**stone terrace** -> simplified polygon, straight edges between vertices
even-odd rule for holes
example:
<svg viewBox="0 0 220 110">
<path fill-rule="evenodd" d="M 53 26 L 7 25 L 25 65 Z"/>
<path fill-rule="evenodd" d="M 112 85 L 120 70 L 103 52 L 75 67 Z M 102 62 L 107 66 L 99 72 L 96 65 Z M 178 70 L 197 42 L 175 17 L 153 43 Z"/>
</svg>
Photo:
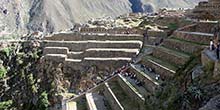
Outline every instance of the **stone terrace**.
<svg viewBox="0 0 220 110">
<path fill-rule="evenodd" d="M 43 43 L 45 59 L 52 60 L 58 62 L 63 62 L 65 65 L 70 67 L 74 69 L 78 69 L 82 70 L 84 67 L 88 67 L 94 65 L 95 65 L 101 68 L 106 66 L 110 66 L 115 68 L 115 69 L 129 62 L 139 54 L 139 52 L 143 45 L 143 36 L 138 34 L 81 34 L 65 33 L 61 33 L 59 34 L 55 34 L 49 37 L 46 37 Z"/>
<path fill-rule="evenodd" d="M 172 78 L 181 68 L 185 67 L 188 62 L 190 61 L 193 54 L 203 50 L 208 44 L 210 39 L 214 37 L 214 36 L 211 32 L 212 28 L 217 24 L 209 23 L 201 23 L 203 22 L 183 27 L 174 32 L 168 39 L 164 39 L 163 43 L 161 45 L 157 46 L 145 46 L 145 48 L 153 48 L 153 50 L 152 54 L 146 56 L 142 58 L 142 59 L 139 63 L 143 65 L 147 68 L 148 68 L 152 69 L 154 73 L 158 74 L 162 80 L 166 80 L 168 78 Z M 205 26 L 208 28 L 204 29 L 199 29 L 203 26 Z"/>
<path fill-rule="evenodd" d="M 104 87 L 99 89 L 99 93 L 103 93 L 103 96 L 106 100 L 106 107 L 110 107 L 109 110 L 144 110 L 144 102 L 146 101 L 146 97 L 155 93 L 160 88 L 163 81 L 173 77 L 178 71 L 186 66 L 190 62 L 192 57 L 195 53 L 199 52 L 204 49 L 208 45 L 201 39 L 208 37 L 212 37 L 210 33 L 205 32 L 199 36 L 194 36 L 194 32 L 186 31 L 186 34 L 188 34 L 192 37 L 181 37 L 182 32 L 176 31 L 173 35 L 164 41 L 161 45 L 157 46 L 153 46 L 145 45 L 144 48 L 153 48 L 153 51 L 143 56 L 141 60 L 135 64 L 131 63 L 127 71 L 136 75 L 139 80 L 143 81 L 143 85 L 139 87 L 133 79 L 122 74 L 119 74 L 114 78 L 105 82 L 104 83 Z M 68 100 L 66 104 L 75 102 L 79 104 L 81 103 L 74 99 Z M 98 106 L 98 103 L 93 106 L 87 106 L 86 110 L 87 109 L 91 110 L 94 106 Z M 87 101 L 83 101 L 88 103 L 90 99 L 95 101 L 96 97 L 93 97 L 93 99 L 86 98 Z M 90 91 L 88 93 L 95 93 L 98 91 Z M 216 68 L 216 72 L 220 70 L 219 68 Z M 219 66 L 219 62 L 217 62 L 216 66 Z M 85 106 L 89 104 L 84 103 Z M 197 33 L 203 33 L 202 31 Z M 83 97 L 87 97 L 85 94 Z M 96 110 L 101 110 L 100 108 Z M 83 99 L 85 98 L 80 98 Z M 66 109 L 69 110 L 71 109 Z"/>
</svg>

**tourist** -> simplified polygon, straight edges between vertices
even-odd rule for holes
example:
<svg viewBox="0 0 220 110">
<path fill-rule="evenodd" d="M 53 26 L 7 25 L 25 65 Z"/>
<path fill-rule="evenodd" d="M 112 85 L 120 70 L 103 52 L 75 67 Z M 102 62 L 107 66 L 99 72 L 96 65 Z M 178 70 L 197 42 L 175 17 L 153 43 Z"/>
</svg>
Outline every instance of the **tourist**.
<svg viewBox="0 0 220 110">
<path fill-rule="evenodd" d="M 217 58 L 219 61 L 219 57 L 220 47 L 220 40 L 219 40 L 216 47 L 216 52 Z"/>
<path fill-rule="evenodd" d="M 156 76 L 156 80 L 159 80 L 160 76 L 158 73 Z"/>
<path fill-rule="evenodd" d="M 210 49 L 211 51 L 214 50 L 214 43 L 212 39 L 210 39 Z"/>
</svg>

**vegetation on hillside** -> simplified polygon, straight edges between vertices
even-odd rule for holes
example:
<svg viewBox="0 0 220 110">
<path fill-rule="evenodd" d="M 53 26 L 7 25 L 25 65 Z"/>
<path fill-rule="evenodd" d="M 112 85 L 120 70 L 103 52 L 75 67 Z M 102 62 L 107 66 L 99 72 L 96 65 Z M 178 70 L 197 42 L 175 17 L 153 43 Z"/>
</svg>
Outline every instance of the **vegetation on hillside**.
<svg viewBox="0 0 220 110">
<path fill-rule="evenodd" d="M 40 80 L 37 73 L 37 65 L 42 52 L 40 48 L 38 47 L 32 47 L 31 43 L 28 45 L 24 43 L 16 43 L 18 44 L 13 44 L 5 48 L 0 51 L 0 58 L 2 61 L 2 63 L 0 67 L 0 81 L 4 83 L 0 85 L 5 90 L 0 91 L 0 97 L 1 95 L 0 104 L 0 109 L 3 110 L 9 109 L 28 110 L 47 110 L 49 104 L 47 92 L 41 89 L 41 86 L 39 82 Z"/>
<path fill-rule="evenodd" d="M 218 79 L 220 78 L 213 78 L 213 68 L 215 68 L 211 64 L 205 67 L 204 68 L 204 74 L 203 74 L 198 77 L 194 79 L 191 78 L 192 73 L 192 69 L 197 65 L 201 64 L 199 57 L 197 57 L 201 55 L 193 55 L 192 59 L 181 69 L 177 73 L 174 78 L 166 81 L 162 84 L 162 88 L 159 90 L 153 95 L 147 98 L 147 101 L 145 102 L 146 108 L 146 110 L 197 110 L 202 106 L 204 106 L 204 102 L 208 102 L 207 101 L 214 96 L 218 95 L 220 93 L 220 89 L 217 89 L 220 83 Z"/>
</svg>

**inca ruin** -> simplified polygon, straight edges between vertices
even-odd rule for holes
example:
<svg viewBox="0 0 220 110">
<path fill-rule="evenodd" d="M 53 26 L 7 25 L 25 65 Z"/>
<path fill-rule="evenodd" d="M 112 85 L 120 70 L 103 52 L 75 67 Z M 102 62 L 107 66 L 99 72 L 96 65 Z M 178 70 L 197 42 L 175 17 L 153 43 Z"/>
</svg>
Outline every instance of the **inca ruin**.
<svg viewBox="0 0 220 110">
<path fill-rule="evenodd" d="M 132 12 L 123 13 L 112 16 L 107 16 L 92 18 L 85 22 L 81 23 L 77 23 L 69 18 L 62 19 L 62 23 L 53 24 L 55 20 L 61 19 L 53 14 L 57 14 L 65 18 L 64 13 L 53 13 L 49 10 L 42 14 L 43 17 L 49 17 L 42 20 L 40 16 L 33 18 L 37 15 L 31 15 L 31 22 L 46 21 L 39 24 L 27 24 L 35 30 L 28 30 L 28 33 L 21 36 L 11 36 L 13 32 L 8 33 L 6 29 L 0 33 L 0 110 L 220 110 L 220 104 L 219 97 L 220 91 L 220 14 L 219 8 L 220 4 L 220 0 L 196 1 L 199 3 L 194 7 L 188 7 L 187 3 L 195 3 L 192 1 L 180 1 L 174 4 L 168 0 L 156 5 L 152 3 L 147 5 L 142 1 L 129 1 L 130 4 L 126 4 L 126 0 L 122 2 L 119 0 L 117 5 L 125 4 L 123 6 L 127 8 L 131 5 Z M 51 4 L 51 9 L 55 9 L 66 10 L 65 14 L 71 10 L 71 7 L 60 8 L 61 4 Z M 4 16 L 11 12 L 4 7 L 0 8 L 3 12 Z M 39 2 L 38 7 L 43 7 L 41 11 L 49 5 Z M 84 2 L 92 9 L 98 4 Z M 115 12 L 112 6 L 103 11 L 110 11 Z M 71 27 L 65 28 L 68 22 L 74 23 Z M 55 18 L 48 21 L 50 15 Z M 66 4 L 67 0 L 64 0 L 62 5 Z M 163 7 L 164 2 L 169 5 Z M 85 5 L 80 2 L 79 6 Z M 83 18 L 81 13 L 79 18 Z M 80 11 L 85 10 L 81 7 Z M 109 4 L 102 3 L 105 6 Z M 116 3 L 114 1 L 108 3 Z M 60 25 L 59 29 L 56 25 Z"/>
</svg>

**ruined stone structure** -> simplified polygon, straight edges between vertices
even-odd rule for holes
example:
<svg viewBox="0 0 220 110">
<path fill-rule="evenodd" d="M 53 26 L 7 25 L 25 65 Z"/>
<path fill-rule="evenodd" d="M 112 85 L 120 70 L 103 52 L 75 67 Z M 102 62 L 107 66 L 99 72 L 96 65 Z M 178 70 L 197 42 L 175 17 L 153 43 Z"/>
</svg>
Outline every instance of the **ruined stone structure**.
<svg viewBox="0 0 220 110">
<path fill-rule="evenodd" d="M 220 1 L 218 0 L 207 0 L 209 1 L 204 1 L 199 3 L 198 6 L 195 7 L 195 9 L 193 9 L 192 13 L 191 13 L 188 15 L 189 17 L 194 19 L 213 20 L 219 20 L 220 18 Z"/>
<path fill-rule="evenodd" d="M 138 87 L 134 80 L 124 75 L 119 74 L 115 76 L 115 78 L 104 82 L 103 87 L 95 90 L 90 90 L 84 94 L 78 96 L 74 98 L 66 100 L 64 105 L 64 109 L 69 110 L 75 107 L 77 109 L 83 109 L 79 107 L 87 105 L 91 105 L 84 109 L 106 110 L 107 108 L 97 109 L 104 105 L 100 103 L 96 103 L 92 100 L 103 100 L 106 106 L 110 107 L 110 109 L 117 110 L 143 110 L 145 106 L 144 103 L 147 99 L 148 96 L 154 94 L 157 90 L 161 88 L 161 84 L 166 80 L 172 77 L 182 68 L 189 63 L 192 58 L 193 54 L 197 53 L 204 49 L 207 45 L 207 42 L 205 40 L 209 39 L 214 36 L 210 33 L 211 27 L 212 23 L 202 24 L 196 24 L 192 26 L 195 28 L 188 26 L 176 31 L 172 36 L 167 38 L 158 46 L 154 46 L 144 45 L 143 49 L 153 48 L 153 52 L 143 56 L 140 61 L 135 63 L 131 63 L 127 70 L 130 73 L 134 73 L 137 77 L 144 85 Z M 204 29 L 200 30 L 199 27 L 202 25 L 207 25 L 208 29 Z M 87 97 L 92 94 L 98 94 L 98 97 Z M 77 104 L 74 106 L 70 106 L 73 102 Z M 218 62 L 216 67 L 220 67 Z M 217 68 L 214 70 L 219 71 L 219 68 Z M 151 68 L 151 70 L 144 68 Z"/>
<path fill-rule="evenodd" d="M 142 47 L 143 43 L 143 36 L 138 34 L 111 34 L 107 35 L 103 34 L 79 34 L 65 33 L 61 33 L 59 34 L 55 34 L 50 37 L 46 37 L 44 43 L 43 41 L 45 59 L 52 60 L 58 62 L 64 63 L 67 66 L 72 68 L 76 70 L 82 70 L 87 67 L 96 65 L 100 68 L 104 68 L 107 66 L 115 68 L 115 69 L 131 61 L 139 52 Z"/>
</svg>

